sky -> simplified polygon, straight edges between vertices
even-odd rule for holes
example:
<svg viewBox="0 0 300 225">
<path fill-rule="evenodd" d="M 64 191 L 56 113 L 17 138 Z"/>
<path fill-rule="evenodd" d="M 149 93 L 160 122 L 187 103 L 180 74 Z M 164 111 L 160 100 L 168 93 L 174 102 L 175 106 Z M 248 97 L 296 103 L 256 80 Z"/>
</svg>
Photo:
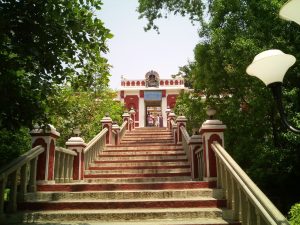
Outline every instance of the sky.
<svg viewBox="0 0 300 225">
<path fill-rule="evenodd" d="M 110 29 L 114 37 L 108 41 L 109 53 L 105 56 L 113 67 L 111 70 L 110 87 L 114 89 L 119 89 L 122 75 L 128 79 L 143 79 L 148 71 L 153 70 L 159 73 L 160 78 L 168 78 L 179 71 L 179 67 L 185 65 L 190 61 L 194 60 L 193 50 L 199 40 L 198 31 L 198 27 L 192 25 L 188 18 L 170 15 L 167 19 L 161 19 L 156 22 L 159 27 L 160 34 L 153 30 L 145 32 L 144 27 L 147 22 L 145 19 L 138 19 L 139 14 L 135 11 L 138 5 L 138 0 L 102 0 L 103 4 L 102 9 L 99 14 L 106 28 Z"/>
</svg>

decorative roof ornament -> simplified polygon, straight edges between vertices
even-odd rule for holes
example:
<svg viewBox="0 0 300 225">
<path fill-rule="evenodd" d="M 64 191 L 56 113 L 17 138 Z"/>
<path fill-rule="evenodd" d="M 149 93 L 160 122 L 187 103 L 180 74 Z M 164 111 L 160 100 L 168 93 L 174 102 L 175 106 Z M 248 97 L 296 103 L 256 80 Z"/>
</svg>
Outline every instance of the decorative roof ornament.
<svg viewBox="0 0 300 225">
<path fill-rule="evenodd" d="M 156 71 L 150 70 L 152 71 L 147 72 L 145 76 L 146 83 L 146 87 L 159 87 L 159 75 Z"/>
</svg>

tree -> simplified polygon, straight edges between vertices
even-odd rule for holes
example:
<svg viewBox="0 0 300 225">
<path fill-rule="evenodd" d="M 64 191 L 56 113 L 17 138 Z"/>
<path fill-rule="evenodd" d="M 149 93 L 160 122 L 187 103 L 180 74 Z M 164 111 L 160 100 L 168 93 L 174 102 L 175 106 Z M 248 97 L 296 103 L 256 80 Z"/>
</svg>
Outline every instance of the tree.
<svg viewBox="0 0 300 225">
<path fill-rule="evenodd" d="M 290 205 L 300 200 L 296 190 L 300 187 L 293 181 L 300 178 L 299 170 L 300 154 L 300 137 L 288 131 L 281 125 L 274 107 L 273 99 L 268 89 L 257 79 L 246 75 L 245 71 L 255 55 L 264 50 L 276 48 L 300 58 L 300 43 L 299 26 L 293 23 L 282 20 L 278 17 L 279 9 L 286 2 L 281 0 L 263 1 L 246 1 L 228 0 L 202 1 L 192 1 L 180 0 L 175 3 L 169 0 L 162 1 L 158 4 L 152 0 L 140 1 L 139 13 L 149 21 L 148 28 L 155 28 L 154 20 L 161 17 L 162 13 L 178 13 L 202 16 L 197 20 L 202 25 L 199 32 L 200 42 L 195 48 L 195 61 L 187 65 L 188 69 L 184 69 L 185 77 L 192 82 L 192 86 L 198 95 L 205 95 L 207 103 L 201 108 L 195 104 L 189 104 L 188 106 L 196 109 L 188 109 L 186 113 L 200 111 L 200 116 L 204 115 L 205 105 L 212 105 L 217 108 L 219 118 L 227 125 L 226 138 L 226 148 L 239 163 L 268 195 L 272 197 L 283 212 L 287 212 Z M 294 115 L 289 118 L 296 126 L 300 124 L 299 116 L 300 108 L 300 87 L 299 64 L 288 71 L 284 81 L 284 92 L 285 102 L 289 115 Z M 188 5 L 189 1 L 199 5 L 194 12 Z M 180 105 L 185 99 L 181 97 L 176 107 Z M 147 5 L 153 6 L 146 10 L 142 7 Z M 202 117 L 202 121 L 206 118 Z"/>
<path fill-rule="evenodd" d="M 120 125 L 122 120 L 121 115 L 122 117 L 123 108 L 120 102 L 114 100 L 117 93 L 107 88 L 95 95 L 95 93 L 91 91 L 83 91 L 75 90 L 69 86 L 60 87 L 59 95 L 49 97 L 50 106 L 49 107 L 48 116 L 51 120 L 50 121 L 56 128 L 60 132 L 61 136 L 58 140 L 58 145 L 64 146 L 66 141 L 72 136 L 72 132 L 74 128 L 79 128 L 81 132 L 80 136 L 87 142 L 93 138 L 97 134 L 101 131 L 101 120 L 107 112 L 112 119 L 112 120 Z"/>
<path fill-rule="evenodd" d="M 108 29 L 104 27 L 102 21 L 95 16 L 94 12 L 101 9 L 101 0 L 95 0 L 90 1 L 76 0 L 65 1 L 59 0 L 39 0 L 35 1 L 23 0 L 5 0 L 0 2 L 0 114 L 0 128 L 17 129 L 22 126 L 31 126 L 33 120 L 45 120 L 46 97 L 54 94 L 54 84 L 60 84 L 70 81 L 76 86 L 81 86 L 82 82 L 87 87 L 93 85 L 95 74 L 100 82 L 106 85 L 109 74 L 107 60 L 102 57 L 102 53 L 107 52 L 106 40 L 112 37 Z"/>
</svg>

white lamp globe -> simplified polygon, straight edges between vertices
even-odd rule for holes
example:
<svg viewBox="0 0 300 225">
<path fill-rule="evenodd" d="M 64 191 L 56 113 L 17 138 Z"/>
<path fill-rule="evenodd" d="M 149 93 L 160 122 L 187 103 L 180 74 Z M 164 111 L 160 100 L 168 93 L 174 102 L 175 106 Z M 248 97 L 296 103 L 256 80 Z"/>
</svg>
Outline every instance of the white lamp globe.
<svg viewBox="0 0 300 225">
<path fill-rule="evenodd" d="M 291 0 L 284 4 L 279 13 L 279 14 L 281 18 L 289 21 L 293 21 L 300 25 L 300 0 Z"/>
<path fill-rule="evenodd" d="M 264 85 L 268 85 L 275 82 L 282 82 L 285 74 L 290 67 L 295 63 L 296 59 L 293 55 L 286 54 L 284 53 L 280 50 L 275 49 L 271 49 L 271 50 L 264 51 L 255 56 L 255 57 L 252 63 L 248 66 L 246 70 L 247 74 L 252 75 L 250 76 L 255 76 L 261 80 L 266 84 Z"/>
</svg>

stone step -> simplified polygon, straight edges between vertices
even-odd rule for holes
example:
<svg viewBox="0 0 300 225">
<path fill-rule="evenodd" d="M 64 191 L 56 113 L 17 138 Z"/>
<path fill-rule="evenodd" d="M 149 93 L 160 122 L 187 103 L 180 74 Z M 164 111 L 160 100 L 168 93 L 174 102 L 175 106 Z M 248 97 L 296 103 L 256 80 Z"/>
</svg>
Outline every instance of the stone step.
<svg viewBox="0 0 300 225">
<path fill-rule="evenodd" d="M 144 208 L 153 209 L 162 208 L 160 209 L 167 208 L 221 208 L 226 206 L 226 200 L 218 200 L 211 198 L 205 197 L 207 198 L 187 199 L 150 199 L 139 199 L 131 200 L 133 199 L 113 200 L 75 200 L 53 201 L 42 201 L 26 202 L 19 204 L 19 209 L 23 210 L 27 209 L 36 210 L 74 210 L 81 209 L 79 210 L 92 209 L 90 210 L 99 209 L 135 209 Z"/>
<path fill-rule="evenodd" d="M 130 140 L 122 139 L 121 142 L 121 144 L 126 144 L 130 143 L 134 144 L 134 143 L 138 144 L 143 143 L 153 144 L 155 141 L 155 144 L 164 143 L 173 143 L 173 139 L 164 140 L 162 139 L 158 139 L 154 141 L 153 139 L 138 140 L 134 139 Z"/>
<path fill-rule="evenodd" d="M 120 163 L 126 163 L 127 165 L 132 163 L 132 165 L 136 163 L 140 163 L 144 165 L 149 165 L 149 163 L 162 163 L 162 165 L 168 165 L 164 163 L 174 162 L 183 163 L 188 163 L 188 159 L 157 159 L 145 160 L 143 159 L 139 160 L 133 159 L 135 160 L 122 160 L 121 162 L 116 160 L 117 161 L 108 160 L 104 160 L 102 159 L 101 161 L 97 160 L 96 162 L 95 160 L 93 164 L 90 165 L 95 165 L 100 164 L 105 165 L 110 164 L 114 164 L 116 165 Z"/>
<path fill-rule="evenodd" d="M 88 176 L 84 178 L 85 182 L 90 183 L 100 184 L 123 183 L 146 183 L 153 182 L 151 183 L 162 182 L 166 182 L 187 181 L 191 181 L 191 177 L 189 172 L 189 174 L 175 174 L 172 176 L 164 176 L 162 173 L 161 176 L 154 176 L 156 175 L 150 176 L 146 176 L 142 177 L 140 176 L 136 177 L 132 176 L 125 176 L 109 177 L 100 177 L 88 175 Z"/>
<path fill-rule="evenodd" d="M 147 178 L 154 177 L 152 178 L 163 177 L 165 178 L 170 177 L 175 177 L 186 176 L 190 176 L 191 174 L 190 169 L 189 171 L 179 172 L 162 172 L 160 173 L 156 171 L 153 173 L 101 173 L 101 171 L 97 171 L 91 172 L 85 171 L 84 178 Z"/>
<path fill-rule="evenodd" d="M 134 161 L 132 160 L 127 162 L 109 161 L 104 162 L 104 161 L 95 162 L 90 164 L 90 168 L 97 167 L 99 167 L 98 168 L 103 166 L 103 168 L 108 167 L 146 167 L 169 166 L 189 166 L 188 160 L 186 159 L 187 160 L 183 160 L 165 161 L 142 161 Z"/>
<path fill-rule="evenodd" d="M 111 157 L 109 156 L 118 157 L 127 157 L 146 156 L 184 156 L 186 155 L 184 151 L 182 150 L 180 151 L 141 151 L 125 151 L 121 152 L 109 151 L 101 152 L 98 156 L 98 158 L 105 157 Z"/>
<path fill-rule="evenodd" d="M 114 146 L 105 146 L 104 151 L 109 151 L 113 150 L 116 151 L 133 150 L 138 150 L 145 151 L 152 150 L 150 151 L 159 150 L 181 150 L 183 149 L 182 145 L 171 144 L 169 145 L 154 145 L 136 146 L 127 146 L 122 145 Z"/>
<path fill-rule="evenodd" d="M 99 156 L 104 155 L 139 155 L 137 154 L 146 155 L 151 155 L 156 154 L 160 155 L 175 154 L 185 154 L 184 150 L 182 149 L 178 149 L 174 150 L 110 150 L 102 151 L 99 155 Z"/>
<path fill-rule="evenodd" d="M 183 220 L 179 219 L 175 219 L 159 220 L 153 219 L 146 221 L 145 220 L 139 221 L 115 221 L 111 222 L 107 221 L 86 221 L 85 220 L 84 225 L 241 225 L 241 223 L 233 221 L 228 220 L 224 220 L 220 218 L 214 219 L 198 218 L 194 218 L 196 219 L 185 219 Z M 38 225 L 82 225 L 84 224 L 80 221 L 64 222 L 65 221 L 54 222 L 40 221 L 39 220 Z M 17 218 L 12 219 L 16 222 L 12 222 L 12 224 L 16 224 L 17 221 L 22 221 L 23 217 L 23 215 L 19 214 L 19 217 L 17 214 Z"/>
<path fill-rule="evenodd" d="M 147 182 L 141 183 L 119 183 L 115 182 L 103 184 L 93 184 L 83 183 L 61 184 L 41 184 L 37 185 L 37 191 L 45 192 L 47 191 L 54 192 L 60 192 L 58 191 L 66 192 L 101 191 L 122 191 L 127 190 L 125 191 L 136 190 L 172 190 L 195 189 L 212 188 L 216 188 L 216 182 L 210 181 L 211 182 L 203 181 L 190 181 L 192 180 L 181 182 L 170 182 L 163 180 L 164 181 L 152 183 L 154 182 L 146 183 Z"/>
<path fill-rule="evenodd" d="M 88 170 L 110 170 L 111 173 L 113 169 L 114 170 L 134 170 L 132 169 L 138 170 L 153 169 L 151 170 L 166 169 L 176 169 L 183 168 L 190 169 L 190 165 L 189 164 L 183 165 L 170 165 L 152 166 L 148 166 L 142 165 L 138 166 L 134 165 L 133 166 L 129 164 L 126 166 L 108 166 L 104 166 L 101 164 L 96 164 L 98 165 L 90 166 Z"/>
<path fill-rule="evenodd" d="M 147 147 L 148 149 L 148 146 L 157 146 L 165 148 L 169 146 L 181 146 L 181 147 L 183 146 L 179 144 L 175 144 L 170 142 L 164 142 L 160 143 L 154 142 L 148 142 L 150 143 L 146 142 L 148 143 L 142 143 L 142 146 L 141 143 L 120 143 L 119 147 L 138 147 L 136 146 L 145 148 Z M 161 144 L 164 143 L 163 145 Z"/>
<path fill-rule="evenodd" d="M 169 199 L 180 199 L 190 199 L 202 197 L 210 198 L 223 199 L 223 193 L 221 189 L 201 188 L 203 189 L 196 189 L 170 190 L 140 190 L 130 191 L 126 190 L 114 191 L 95 191 L 85 192 L 87 191 L 79 192 L 44 192 L 30 193 L 26 194 L 25 199 L 26 202 L 45 201 L 59 201 L 79 199 L 82 200 L 110 200 L 133 199 L 162 199 L 160 198 Z"/>
<path fill-rule="evenodd" d="M 110 169 L 105 170 L 101 169 L 102 170 L 96 170 L 90 169 L 85 171 L 85 175 L 96 174 L 113 174 L 111 175 L 118 174 L 158 174 L 165 173 L 163 174 L 184 173 L 190 173 L 192 169 L 188 168 L 178 168 L 166 169 L 162 168 L 150 169 L 135 169 L 133 168 L 129 169 L 129 168 L 125 170 L 118 169 L 120 170 L 108 170 Z"/>
<path fill-rule="evenodd" d="M 163 137 L 167 136 L 169 137 L 173 137 L 173 134 L 171 133 L 162 132 L 148 133 L 141 132 L 137 133 L 125 133 L 124 137 L 156 137 L 160 136 L 158 137 Z"/>
<path fill-rule="evenodd" d="M 119 155 L 116 156 L 112 155 L 101 155 L 101 157 L 97 157 L 95 160 L 95 162 L 108 161 L 120 161 L 137 160 L 141 160 L 145 161 L 150 160 L 156 160 L 160 161 L 165 160 L 186 160 L 187 158 L 187 156 L 182 154 L 176 154 L 172 155 L 133 155 L 135 156 Z"/>
<path fill-rule="evenodd" d="M 108 221 L 112 222 L 133 221 L 152 221 L 154 217 L 156 221 L 157 220 L 168 220 L 164 222 L 172 220 L 180 220 L 201 219 L 222 219 L 223 212 L 222 209 L 216 208 L 172 208 L 168 209 L 125 209 L 83 210 L 64 210 L 42 211 L 28 212 L 24 211 L 21 218 L 28 223 L 37 222 L 49 221 L 53 222 L 72 221 L 78 221 L 82 222 L 91 221 L 104 222 Z"/>
<path fill-rule="evenodd" d="M 164 137 L 166 136 L 162 136 L 156 135 L 158 136 L 148 137 L 139 137 L 141 136 L 133 137 L 123 137 L 121 141 L 123 142 L 126 141 L 150 141 L 155 142 L 153 141 L 157 142 L 157 138 L 159 138 L 160 141 L 166 140 L 169 141 L 173 141 L 173 137 L 168 137 L 170 136 Z"/>
</svg>

